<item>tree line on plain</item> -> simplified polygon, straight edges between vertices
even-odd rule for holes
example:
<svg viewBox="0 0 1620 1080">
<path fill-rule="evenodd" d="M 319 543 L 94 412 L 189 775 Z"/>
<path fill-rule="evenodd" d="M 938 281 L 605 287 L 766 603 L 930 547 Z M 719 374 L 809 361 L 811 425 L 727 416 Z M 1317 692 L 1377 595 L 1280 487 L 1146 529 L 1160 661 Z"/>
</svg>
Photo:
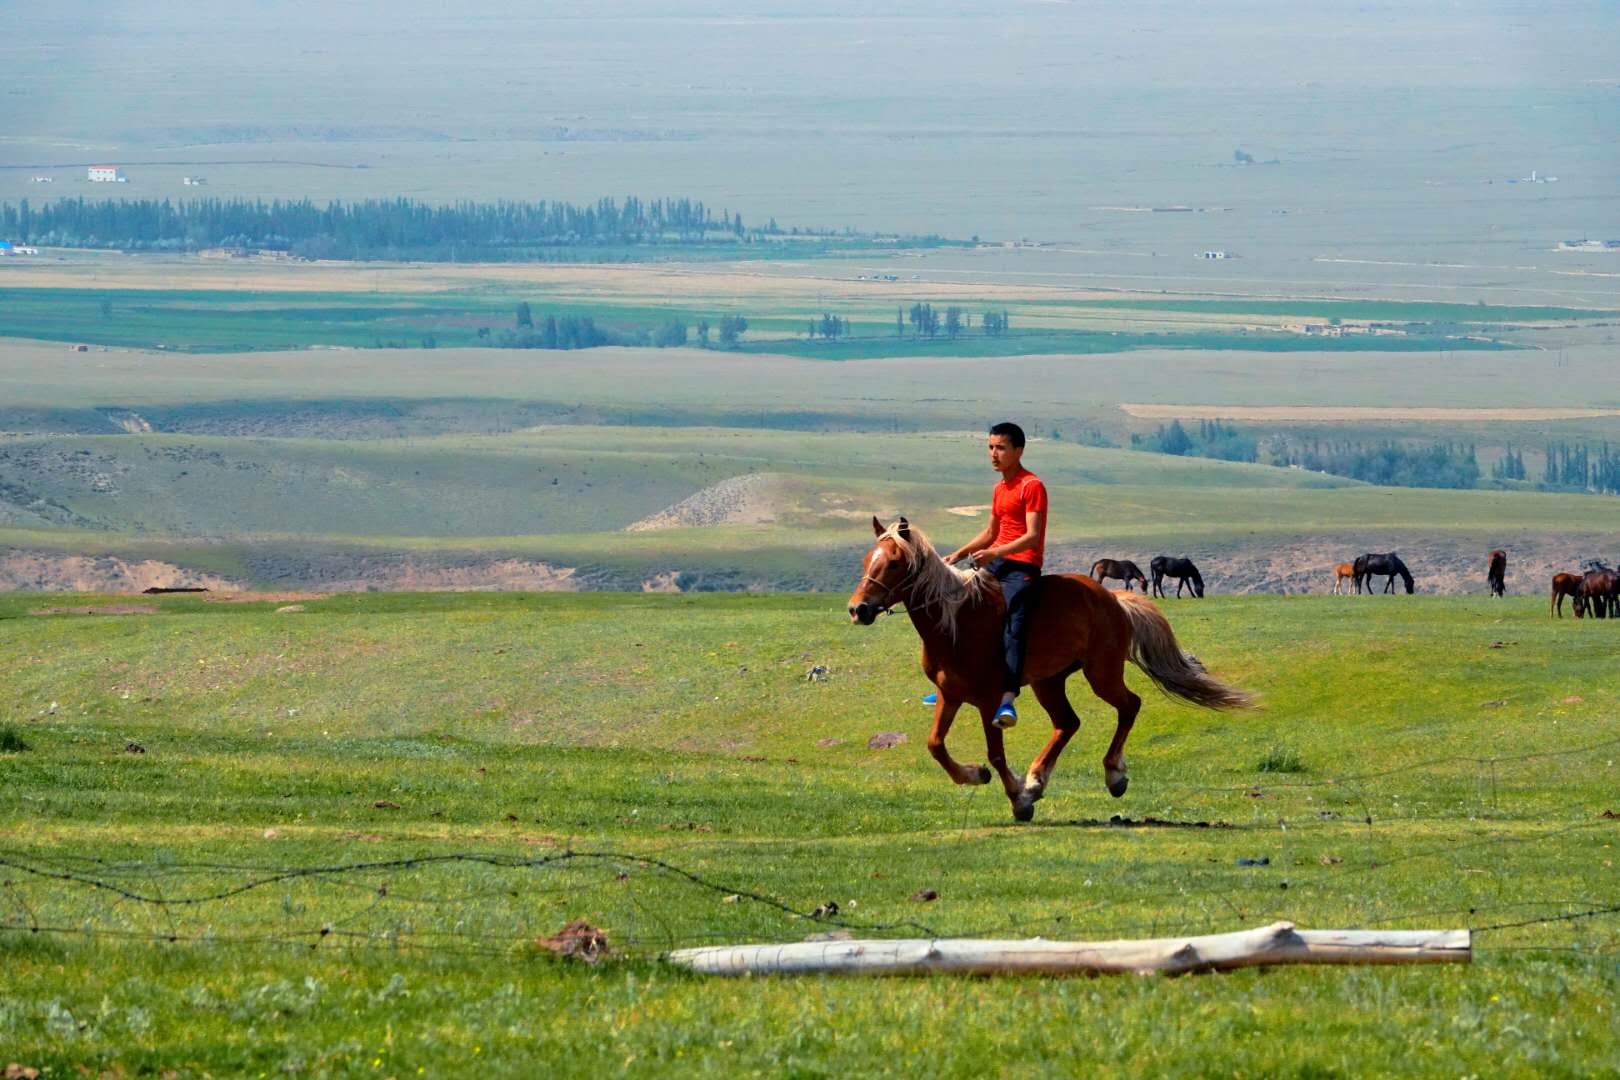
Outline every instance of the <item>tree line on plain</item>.
<svg viewBox="0 0 1620 1080">
<path fill-rule="evenodd" d="M 38 246 L 186 252 L 217 248 L 281 251 L 313 259 L 377 259 L 409 253 L 413 258 L 448 259 L 519 258 L 538 249 L 555 247 L 735 243 L 782 235 L 859 238 L 848 230 L 781 229 L 772 218 L 764 227 L 746 227 L 741 214 L 722 209 L 718 214 L 701 200 L 686 198 L 631 198 L 606 197 L 585 205 L 555 200 L 474 202 L 439 205 L 404 198 L 330 202 L 204 198 L 184 200 L 63 198 L 35 206 L 27 200 L 0 205 L 0 235 Z M 907 238 L 918 244 L 945 243 L 940 237 Z"/>
<path fill-rule="evenodd" d="M 1177 456 L 1190 456 L 1300 468 L 1386 486 L 1468 489 L 1478 487 L 1481 475 L 1475 445 L 1437 441 L 1414 445 L 1395 441 L 1315 440 L 1307 441 L 1281 434 L 1265 438 L 1220 420 L 1201 420 L 1195 433 L 1177 420 L 1158 427 L 1152 435 L 1132 434 L 1131 448 Z"/>
</svg>

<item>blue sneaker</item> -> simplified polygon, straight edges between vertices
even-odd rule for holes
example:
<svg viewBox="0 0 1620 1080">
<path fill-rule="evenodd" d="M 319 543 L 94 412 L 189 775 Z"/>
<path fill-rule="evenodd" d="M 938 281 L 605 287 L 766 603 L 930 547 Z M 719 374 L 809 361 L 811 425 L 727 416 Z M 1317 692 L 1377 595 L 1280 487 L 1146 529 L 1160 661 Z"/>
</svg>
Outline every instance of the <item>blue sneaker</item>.
<svg viewBox="0 0 1620 1080">
<path fill-rule="evenodd" d="M 1003 730 L 1012 728 L 1016 725 L 1018 720 L 1015 708 L 1011 702 L 1006 702 L 1001 705 L 992 720 L 993 725 Z"/>
<path fill-rule="evenodd" d="M 929 693 L 921 698 L 922 703 L 929 705 L 937 704 L 938 700 L 938 694 L 937 693 Z"/>
</svg>

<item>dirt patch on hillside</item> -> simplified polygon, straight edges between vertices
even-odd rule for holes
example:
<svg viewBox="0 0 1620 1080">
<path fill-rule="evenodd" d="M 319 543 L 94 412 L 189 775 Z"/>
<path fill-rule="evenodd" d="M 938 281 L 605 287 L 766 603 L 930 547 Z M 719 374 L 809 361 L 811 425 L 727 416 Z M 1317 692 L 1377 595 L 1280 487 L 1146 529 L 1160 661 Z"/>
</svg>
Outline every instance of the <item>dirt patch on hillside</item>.
<svg viewBox="0 0 1620 1080">
<path fill-rule="evenodd" d="M 143 615 L 158 614 L 160 609 L 153 605 L 109 604 L 105 605 L 90 605 L 66 607 L 58 606 L 30 610 L 29 614 L 37 616 L 72 615 Z"/>
<path fill-rule="evenodd" d="M 461 564 L 446 564 L 410 558 L 389 561 L 384 565 L 361 566 L 359 576 L 321 583 L 329 592 L 394 591 L 579 591 L 581 587 L 573 567 L 558 567 L 536 561 L 512 558 Z"/>
<path fill-rule="evenodd" d="M 1143 419 L 1215 419 L 1262 422 L 1341 423 L 1377 421 L 1441 421 L 1464 422 L 1504 421 L 1555 421 L 1620 416 L 1620 410 L 1595 408 L 1486 408 L 1319 406 L 1259 406 L 1148 404 L 1122 403 L 1119 408 L 1130 416 Z"/>
<path fill-rule="evenodd" d="M 754 473 L 729 478 L 705 488 L 683 500 L 627 526 L 624 531 L 636 532 L 670 528 L 710 526 L 728 524 L 767 524 L 774 521 L 781 481 L 775 473 Z"/>
<path fill-rule="evenodd" d="M 202 588 L 212 590 L 229 590 L 240 588 L 237 584 L 213 574 L 184 568 L 171 563 L 151 559 L 130 561 L 112 555 L 92 556 L 39 552 L 9 551 L 0 553 L 0 591 L 137 593 L 149 588 Z"/>
</svg>

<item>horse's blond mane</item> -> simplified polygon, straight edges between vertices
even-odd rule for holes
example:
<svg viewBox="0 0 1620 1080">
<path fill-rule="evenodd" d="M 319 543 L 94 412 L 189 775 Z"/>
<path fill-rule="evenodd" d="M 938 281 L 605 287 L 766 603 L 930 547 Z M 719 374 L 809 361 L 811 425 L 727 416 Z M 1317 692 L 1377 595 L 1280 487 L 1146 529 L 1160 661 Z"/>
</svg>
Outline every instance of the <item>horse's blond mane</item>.
<svg viewBox="0 0 1620 1080">
<path fill-rule="evenodd" d="M 906 535 L 902 535 L 900 521 L 887 528 L 879 539 L 892 541 L 901 554 L 912 580 L 908 607 L 930 613 L 949 638 L 955 640 L 959 613 L 965 603 L 985 596 L 986 586 L 995 580 L 985 569 L 959 570 L 946 564 L 926 534 L 914 524 L 907 524 Z"/>
</svg>

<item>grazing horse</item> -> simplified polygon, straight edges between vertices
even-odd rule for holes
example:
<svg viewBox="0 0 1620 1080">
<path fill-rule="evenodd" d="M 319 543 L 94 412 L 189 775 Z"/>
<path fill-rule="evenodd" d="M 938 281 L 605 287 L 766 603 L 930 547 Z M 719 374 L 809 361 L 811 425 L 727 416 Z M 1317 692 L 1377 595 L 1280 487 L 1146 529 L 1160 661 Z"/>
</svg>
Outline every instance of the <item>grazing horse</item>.
<svg viewBox="0 0 1620 1080">
<path fill-rule="evenodd" d="M 1165 595 L 1162 586 L 1163 580 L 1167 577 L 1175 577 L 1178 581 L 1176 597 L 1180 598 L 1183 585 L 1189 583 L 1188 587 L 1195 598 L 1202 598 L 1204 594 L 1204 586 L 1200 573 L 1190 559 L 1183 557 L 1178 558 L 1160 555 L 1153 558 L 1150 562 L 1150 571 L 1152 575 L 1152 591 L 1154 596 L 1161 597 Z"/>
<path fill-rule="evenodd" d="M 1334 595 L 1340 595 L 1342 590 L 1344 595 L 1348 595 L 1350 587 L 1346 582 L 1353 581 L 1355 574 L 1354 564 L 1350 563 L 1342 563 L 1335 566 L 1335 579 L 1332 591 Z"/>
<path fill-rule="evenodd" d="M 1093 565 L 1090 576 L 1100 583 L 1111 577 L 1125 581 L 1125 591 L 1130 591 L 1132 582 L 1139 581 L 1145 594 L 1148 590 L 1148 581 L 1136 564 L 1129 560 L 1098 559 Z"/>
<path fill-rule="evenodd" d="M 1584 604 L 1580 591 L 1583 575 L 1573 573 L 1561 572 L 1555 574 L 1552 579 L 1549 615 L 1561 618 L 1563 601 L 1566 596 L 1571 598 L 1575 618 L 1581 618 L 1584 613 Z"/>
<path fill-rule="evenodd" d="M 1079 574 L 1042 575 L 1030 617 L 1028 654 L 1023 678 L 1052 720 L 1054 732 L 1021 780 L 1007 767 L 1002 730 L 992 722 L 1003 693 L 1003 624 L 1005 607 L 995 578 L 983 571 L 959 571 L 946 564 L 923 533 L 902 518 L 887 528 L 873 518 L 876 545 L 864 557 L 861 580 L 847 606 L 852 622 L 870 626 L 879 615 L 902 604 L 922 642 L 922 668 L 939 690 L 927 748 L 957 784 L 988 784 L 995 769 L 1018 821 L 1031 821 L 1058 757 L 1081 723 L 1065 692 L 1065 680 L 1082 671 L 1096 697 L 1117 709 L 1116 729 L 1103 760 L 1105 782 L 1111 796 L 1123 796 L 1129 782 L 1123 749 L 1142 702 L 1124 681 L 1124 665 L 1128 658 L 1166 693 L 1211 709 L 1250 708 L 1256 703 L 1248 693 L 1215 680 L 1197 660 L 1183 653 L 1166 619 L 1145 595 L 1110 592 L 1093 579 Z M 959 763 L 950 757 L 944 742 L 961 705 L 975 705 L 981 716 L 990 767 Z"/>
<path fill-rule="evenodd" d="M 1414 580 L 1408 569 L 1394 552 L 1381 554 L 1365 554 L 1354 560 L 1353 569 L 1356 594 L 1360 594 L 1365 582 L 1368 594 L 1372 593 L 1371 577 L 1377 575 L 1389 575 L 1383 593 L 1390 594 L 1395 593 L 1394 582 L 1398 575 L 1403 581 L 1406 593 L 1410 595 L 1414 592 Z"/>
<path fill-rule="evenodd" d="M 1505 578 L 1507 558 L 1506 552 L 1500 548 L 1490 552 L 1487 579 L 1490 595 L 1498 597 L 1505 597 Z"/>
<path fill-rule="evenodd" d="M 1605 568 L 1586 573 L 1577 588 L 1577 604 L 1583 601 L 1590 614 L 1598 620 L 1613 616 L 1620 617 L 1620 572 Z"/>
</svg>

